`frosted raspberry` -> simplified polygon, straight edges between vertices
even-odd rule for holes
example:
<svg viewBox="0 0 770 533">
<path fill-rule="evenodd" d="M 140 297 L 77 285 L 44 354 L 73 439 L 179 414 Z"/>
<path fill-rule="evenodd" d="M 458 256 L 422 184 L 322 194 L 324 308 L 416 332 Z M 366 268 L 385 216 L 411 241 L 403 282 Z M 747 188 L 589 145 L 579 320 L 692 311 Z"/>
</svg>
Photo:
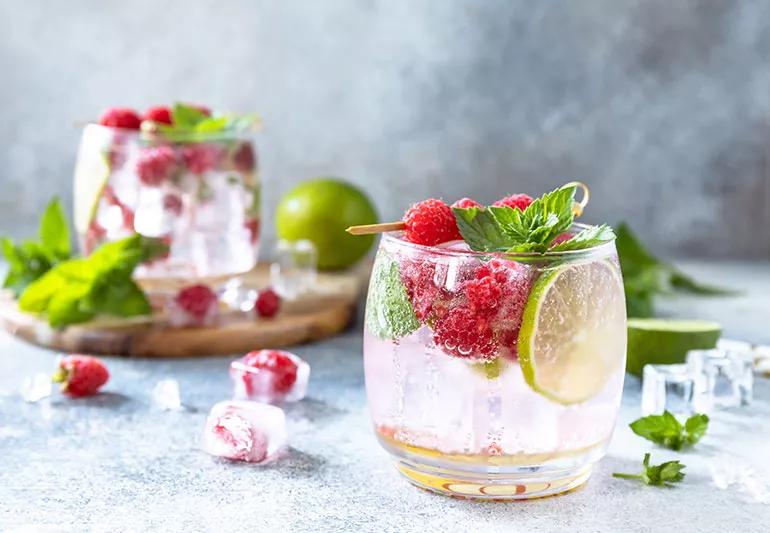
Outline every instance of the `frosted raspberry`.
<svg viewBox="0 0 770 533">
<path fill-rule="evenodd" d="M 198 284 L 183 288 L 177 294 L 172 303 L 171 313 L 173 322 L 178 325 L 187 324 L 203 325 L 217 310 L 217 295 L 206 285 Z M 180 311 L 183 316 L 178 316 Z"/>
<path fill-rule="evenodd" d="M 483 206 L 476 201 L 472 199 L 466 197 L 459 200 L 455 202 L 450 206 L 453 208 L 470 208 L 474 207 L 483 209 Z"/>
<path fill-rule="evenodd" d="M 492 359 L 496 353 L 497 345 L 489 319 L 482 314 L 474 312 L 470 307 L 460 306 L 450 309 L 446 314 L 436 320 L 434 324 L 434 342 L 441 350 L 450 355 L 462 358 L 481 359 Z"/>
<path fill-rule="evenodd" d="M 228 458 L 250 462 L 261 462 L 266 458 L 268 449 L 268 437 L 266 433 L 256 427 L 245 418 L 234 412 L 229 412 L 219 417 L 211 427 L 212 435 L 210 439 L 215 441 L 217 453 Z"/>
<path fill-rule="evenodd" d="M 145 121 L 149 121 L 171 125 L 172 123 L 172 118 L 171 111 L 168 107 L 164 106 L 154 106 L 146 110 L 142 118 Z"/>
<path fill-rule="evenodd" d="M 166 193 L 163 198 L 163 206 L 165 210 L 177 216 L 182 212 L 183 206 L 183 202 L 181 197 L 177 194 L 171 193 Z"/>
<path fill-rule="evenodd" d="M 167 146 L 160 146 L 156 147 L 150 147 L 143 150 L 137 163 L 137 172 L 140 180 L 144 185 L 151 186 L 158 186 L 169 177 L 176 165 L 176 157 L 173 149 Z"/>
<path fill-rule="evenodd" d="M 241 361 L 244 365 L 258 369 L 267 371 L 271 378 L 270 381 L 273 393 L 285 394 L 289 392 L 294 385 L 297 379 L 298 366 L 287 352 L 279 350 L 266 350 L 249 352 Z M 250 379 L 246 385 L 246 391 L 250 396 L 253 392 L 254 385 Z M 252 374 L 248 374 L 246 378 L 252 378 Z"/>
<path fill-rule="evenodd" d="M 275 316 L 280 309 L 281 299 L 279 295 L 273 290 L 268 288 L 259 292 L 255 304 L 255 310 L 259 317 L 269 318 Z"/>
<path fill-rule="evenodd" d="M 419 244 L 431 246 L 453 240 L 462 239 L 455 221 L 454 215 L 449 206 L 439 199 L 428 199 L 413 205 L 408 209 L 403 218 L 405 225 L 404 236 L 406 240 Z"/>
<path fill-rule="evenodd" d="M 200 175 L 216 167 L 221 158 L 222 153 L 219 147 L 209 144 L 193 144 L 182 148 L 181 153 L 182 159 L 186 167 L 194 174 Z"/>
<path fill-rule="evenodd" d="M 235 169 L 241 172 L 250 172 L 254 170 L 256 165 L 256 155 L 250 142 L 243 142 L 235 151 L 232 156 L 233 165 Z"/>
<path fill-rule="evenodd" d="M 493 205 L 499 207 L 508 206 L 506 207 L 517 208 L 523 211 L 533 202 L 533 198 L 526 194 L 515 194 L 496 201 Z"/>
<path fill-rule="evenodd" d="M 108 108 L 101 116 L 99 120 L 99 124 L 110 127 L 137 130 L 140 128 L 141 120 L 138 114 L 133 110 L 129 108 L 119 108 Z"/>
</svg>

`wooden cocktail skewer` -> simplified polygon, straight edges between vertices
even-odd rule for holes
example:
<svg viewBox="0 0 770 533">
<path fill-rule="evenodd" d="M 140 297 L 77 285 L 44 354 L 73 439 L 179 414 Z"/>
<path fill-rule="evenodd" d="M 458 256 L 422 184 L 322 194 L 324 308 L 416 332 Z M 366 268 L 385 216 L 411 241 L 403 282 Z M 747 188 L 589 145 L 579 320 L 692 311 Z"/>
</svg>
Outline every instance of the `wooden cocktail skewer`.
<svg viewBox="0 0 770 533">
<path fill-rule="evenodd" d="M 366 225 L 350 226 L 346 231 L 352 235 L 366 235 L 383 233 L 393 231 L 397 231 L 405 229 L 405 223 L 401 221 L 383 223 Z M 590 192 L 587 185 L 578 181 L 572 181 L 561 187 L 575 186 L 583 190 L 583 198 L 579 201 L 575 201 L 573 207 L 573 212 L 576 217 L 580 217 L 583 213 L 584 209 L 588 203 L 590 198 Z"/>
</svg>

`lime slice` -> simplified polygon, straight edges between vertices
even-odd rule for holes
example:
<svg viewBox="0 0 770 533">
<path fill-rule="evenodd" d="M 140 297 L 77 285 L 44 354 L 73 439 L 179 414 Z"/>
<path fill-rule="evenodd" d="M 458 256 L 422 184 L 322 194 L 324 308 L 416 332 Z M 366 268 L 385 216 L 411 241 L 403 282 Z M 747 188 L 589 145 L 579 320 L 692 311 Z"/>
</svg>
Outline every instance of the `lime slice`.
<svg viewBox="0 0 770 533">
<path fill-rule="evenodd" d="M 714 322 L 698 320 L 673 320 L 633 318 L 628 320 L 628 334 L 627 371 L 640 377 L 644 364 L 671 364 L 684 362 L 688 350 L 714 348 L 721 334 L 721 326 Z"/>
<path fill-rule="evenodd" d="M 598 261 L 593 263 L 568 265 L 543 273 L 534 286 L 525 308 L 518 340 L 519 360 L 525 380 L 537 392 L 556 402 L 566 405 L 583 402 L 600 392 L 611 375 L 622 363 L 625 346 L 626 321 L 622 282 L 617 267 L 609 261 Z"/>
<path fill-rule="evenodd" d="M 77 159 L 74 182 L 74 222 L 76 230 L 79 234 L 84 234 L 95 216 L 99 201 L 110 174 L 110 169 L 106 155 L 92 146 L 81 146 Z"/>
</svg>

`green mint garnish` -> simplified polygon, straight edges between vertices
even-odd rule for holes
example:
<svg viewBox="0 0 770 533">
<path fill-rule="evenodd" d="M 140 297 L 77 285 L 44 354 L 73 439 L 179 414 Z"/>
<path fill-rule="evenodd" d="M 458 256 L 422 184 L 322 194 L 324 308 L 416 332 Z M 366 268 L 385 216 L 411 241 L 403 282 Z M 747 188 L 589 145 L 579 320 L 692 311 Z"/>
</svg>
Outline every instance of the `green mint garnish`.
<svg viewBox="0 0 770 533">
<path fill-rule="evenodd" d="M 550 250 L 559 251 L 578 250 L 588 248 L 612 240 L 615 235 L 608 226 L 591 227 L 580 232 L 570 240 L 550 248 L 553 241 L 572 226 L 574 219 L 573 206 L 577 185 L 567 185 L 543 195 L 535 200 L 523 211 L 509 207 L 465 208 L 453 208 L 458 227 L 463 238 L 472 250 L 485 252 L 532 253 L 543 253 Z"/>
<path fill-rule="evenodd" d="M 653 256 L 643 245 L 626 223 L 620 223 L 617 228 L 616 244 L 623 277 L 628 317 L 646 318 L 654 315 L 654 299 L 656 295 L 669 295 L 679 293 L 685 293 L 709 296 L 732 295 L 737 293 L 731 290 L 699 283 L 670 264 L 664 262 Z"/>
<path fill-rule="evenodd" d="M 704 414 L 696 414 L 687 419 L 683 426 L 668 410 L 661 415 L 652 415 L 640 418 L 629 425 L 634 433 L 661 446 L 677 451 L 693 445 L 699 441 L 707 431 L 709 420 L 708 416 Z"/>
<path fill-rule="evenodd" d="M 151 308 L 144 293 L 131 278 L 136 265 L 167 253 L 168 247 L 160 240 L 136 234 L 128 238 L 102 245 L 87 258 L 78 258 L 59 262 L 24 290 L 19 300 L 20 310 L 46 315 L 50 326 L 57 327 L 87 321 L 100 314 L 126 317 L 151 313 Z"/>
<path fill-rule="evenodd" d="M 641 474 L 613 473 L 613 477 L 625 479 L 638 480 L 648 485 L 657 486 L 668 486 L 673 483 L 679 482 L 683 480 L 686 475 L 681 471 L 686 467 L 678 461 L 671 461 L 665 462 L 659 465 L 649 465 L 650 455 L 648 452 L 644 457 L 643 462 L 643 468 Z"/>
<path fill-rule="evenodd" d="M 400 277 L 398 263 L 386 257 L 380 257 L 375 262 L 366 313 L 366 325 L 370 332 L 379 338 L 387 340 L 394 340 L 410 334 L 418 329 L 420 325 L 416 317 L 412 306 Z"/>
<path fill-rule="evenodd" d="M 259 116 L 255 114 L 239 115 L 228 114 L 217 116 L 208 116 L 198 108 L 180 103 L 176 103 L 172 110 L 172 124 L 157 124 L 158 131 L 171 140 L 178 140 L 193 141 L 204 138 L 210 134 L 223 132 L 244 131 L 249 129 L 259 122 Z"/>
<path fill-rule="evenodd" d="M 40 221 L 37 241 L 29 240 L 16 245 L 8 238 L 2 239 L 2 252 L 10 266 L 2 287 L 10 289 L 17 297 L 33 282 L 45 274 L 53 265 L 70 257 L 71 253 L 68 223 L 59 199 L 55 197 L 48 205 Z"/>
</svg>

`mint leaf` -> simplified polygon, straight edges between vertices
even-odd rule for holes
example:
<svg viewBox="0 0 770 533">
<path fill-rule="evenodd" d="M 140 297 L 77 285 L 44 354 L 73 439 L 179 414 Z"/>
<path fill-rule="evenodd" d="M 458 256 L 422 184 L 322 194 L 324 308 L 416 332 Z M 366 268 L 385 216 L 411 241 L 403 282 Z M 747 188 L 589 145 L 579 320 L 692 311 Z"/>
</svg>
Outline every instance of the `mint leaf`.
<svg viewBox="0 0 770 533">
<path fill-rule="evenodd" d="M 549 251 L 566 251 L 583 249 L 611 241 L 616 238 L 612 228 L 606 225 L 600 225 L 587 228 L 578 233 L 570 239 L 557 244 L 551 247 Z"/>
<path fill-rule="evenodd" d="M 52 261 L 69 259 L 71 252 L 70 235 L 67 220 L 60 202 L 58 198 L 54 198 L 48 205 L 41 218 L 39 226 L 39 239 L 44 251 Z"/>
<path fill-rule="evenodd" d="M 176 103 L 172 110 L 172 119 L 173 127 L 177 129 L 194 129 L 198 123 L 202 122 L 208 118 L 208 116 L 198 108 L 181 103 Z"/>
<path fill-rule="evenodd" d="M 224 116 L 219 117 L 209 117 L 195 124 L 194 128 L 196 132 L 208 133 L 221 131 L 227 128 L 231 121 L 228 117 Z"/>
<path fill-rule="evenodd" d="M 686 475 L 681 471 L 686 467 L 678 461 L 671 461 L 665 462 L 659 465 L 650 465 L 650 453 L 644 455 L 643 464 L 643 468 L 641 474 L 613 473 L 613 477 L 625 479 L 638 480 L 648 485 L 655 486 L 665 486 L 682 481 Z"/>
<path fill-rule="evenodd" d="M 490 210 L 473 207 L 471 208 L 453 208 L 457 224 L 463 238 L 473 251 L 499 251 L 509 248 L 510 238 L 504 234 L 501 224 Z"/>
<path fill-rule="evenodd" d="M 691 416 L 686 422 L 684 426 L 667 410 L 661 415 L 652 415 L 640 418 L 629 425 L 634 433 L 661 446 L 677 451 L 686 446 L 690 446 L 698 442 L 706 432 L 709 420 L 706 415 L 698 414 Z"/>
<path fill-rule="evenodd" d="M 416 317 L 412 306 L 400 277 L 398 263 L 382 255 L 375 261 L 369 293 L 365 320 L 368 330 L 378 338 L 388 340 L 395 340 L 410 334 L 418 329 L 420 325 Z"/>
</svg>

